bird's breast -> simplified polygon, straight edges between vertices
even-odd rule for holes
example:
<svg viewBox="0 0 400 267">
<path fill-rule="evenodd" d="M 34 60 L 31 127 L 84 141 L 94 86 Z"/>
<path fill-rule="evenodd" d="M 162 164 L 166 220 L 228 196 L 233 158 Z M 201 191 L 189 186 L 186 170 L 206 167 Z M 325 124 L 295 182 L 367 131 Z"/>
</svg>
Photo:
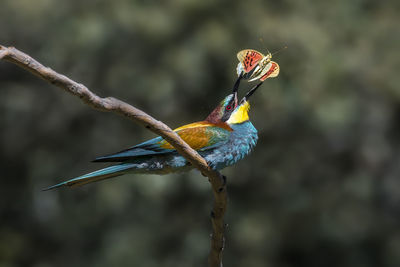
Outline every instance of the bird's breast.
<svg viewBox="0 0 400 267">
<path fill-rule="evenodd" d="M 211 151 L 201 154 L 207 161 L 213 169 L 221 169 L 234 164 L 246 156 L 252 151 L 256 144 L 258 139 L 257 131 L 250 121 L 245 122 L 240 124 L 235 124 L 231 126 L 233 130 L 229 139 L 226 143 L 218 147 Z"/>
</svg>

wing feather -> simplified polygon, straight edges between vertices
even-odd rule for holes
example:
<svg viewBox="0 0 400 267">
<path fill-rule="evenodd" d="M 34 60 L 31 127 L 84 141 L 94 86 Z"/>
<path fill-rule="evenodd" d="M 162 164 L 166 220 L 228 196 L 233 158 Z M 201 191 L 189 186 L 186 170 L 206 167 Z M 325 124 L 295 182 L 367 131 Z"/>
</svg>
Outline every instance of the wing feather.
<svg viewBox="0 0 400 267">
<path fill-rule="evenodd" d="M 180 127 L 174 130 L 186 143 L 194 149 L 199 151 L 203 151 L 211 148 L 218 144 L 227 140 L 232 130 L 227 124 L 213 124 L 206 122 L 197 122 L 199 123 L 194 123 Z M 108 155 L 96 158 L 93 162 L 120 162 L 139 157 L 172 153 L 176 153 L 176 151 L 171 144 L 161 137 L 157 137 L 127 149 Z"/>
</svg>

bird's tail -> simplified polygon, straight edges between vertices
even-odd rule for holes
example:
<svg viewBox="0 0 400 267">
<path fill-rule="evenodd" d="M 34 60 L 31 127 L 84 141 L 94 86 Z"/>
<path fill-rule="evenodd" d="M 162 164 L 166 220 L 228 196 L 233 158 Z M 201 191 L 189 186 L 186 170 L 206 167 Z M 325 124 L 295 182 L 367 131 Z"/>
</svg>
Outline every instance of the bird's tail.
<svg viewBox="0 0 400 267">
<path fill-rule="evenodd" d="M 43 189 L 45 191 L 61 187 L 62 186 L 80 186 L 85 184 L 94 182 L 110 178 L 119 176 L 125 174 L 129 169 L 133 168 L 138 165 L 134 163 L 124 163 L 122 164 L 116 165 L 105 168 L 77 177 L 60 183 Z"/>
</svg>

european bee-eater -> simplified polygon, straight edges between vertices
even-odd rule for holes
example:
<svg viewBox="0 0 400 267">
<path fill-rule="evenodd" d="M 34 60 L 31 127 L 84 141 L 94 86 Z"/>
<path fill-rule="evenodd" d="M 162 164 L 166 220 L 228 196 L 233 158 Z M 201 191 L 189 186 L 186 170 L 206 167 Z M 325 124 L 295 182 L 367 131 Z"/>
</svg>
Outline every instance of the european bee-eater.
<svg viewBox="0 0 400 267">
<path fill-rule="evenodd" d="M 237 93 L 242 76 L 240 76 L 233 87 L 232 93 L 225 97 L 223 101 L 216 107 L 204 121 L 197 122 L 182 126 L 174 130 L 181 138 L 204 157 L 211 167 L 218 170 L 233 164 L 250 152 L 251 148 L 256 144 L 257 137 L 255 128 L 250 136 L 240 136 L 240 132 L 234 132 L 241 127 L 234 124 L 240 124 L 244 119 L 248 118 L 247 114 L 249 106 L 243 104 L 238 108 Z M 128 173 L 164 174 L 174 172 L 186 171 L 193 168 L 185 158 L 178 154 L 174 148 L 165 140 L 161 137 L 157 137 L 122 151 L 97 158 L 93 162 L 120 162 L 119 164 L 95 171 L 82 176 L 77 177 L 44 189 L 47 190 L 63 186 L 78 186 L 97 181 L 122 175 Z M 249 137 L 250 144 L 245 145 L 246 141 L 241 142 Z M 235 144 L 240 147 L 234 148 Z M 247 134 L 248 130 L 242 133 Z"/>
</svg>

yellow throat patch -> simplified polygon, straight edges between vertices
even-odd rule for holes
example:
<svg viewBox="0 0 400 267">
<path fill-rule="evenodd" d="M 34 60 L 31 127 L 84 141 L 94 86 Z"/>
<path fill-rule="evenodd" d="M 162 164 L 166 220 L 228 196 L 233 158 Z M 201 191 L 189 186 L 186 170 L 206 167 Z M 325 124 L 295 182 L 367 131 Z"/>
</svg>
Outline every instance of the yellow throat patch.
<svg viewBox="0 0 400 267">
<path fill-rule="evenodd" d="M 249 118 L 248 112 L 250 108 L 250 105 L 248 101 L 245 101 L 245 102 L 236 108 L 236 109 L 231 115 L 228 121 L 226 122 L 229 124 L 238 124 L 246 121 L 250 119 Z"/>
</svg>

